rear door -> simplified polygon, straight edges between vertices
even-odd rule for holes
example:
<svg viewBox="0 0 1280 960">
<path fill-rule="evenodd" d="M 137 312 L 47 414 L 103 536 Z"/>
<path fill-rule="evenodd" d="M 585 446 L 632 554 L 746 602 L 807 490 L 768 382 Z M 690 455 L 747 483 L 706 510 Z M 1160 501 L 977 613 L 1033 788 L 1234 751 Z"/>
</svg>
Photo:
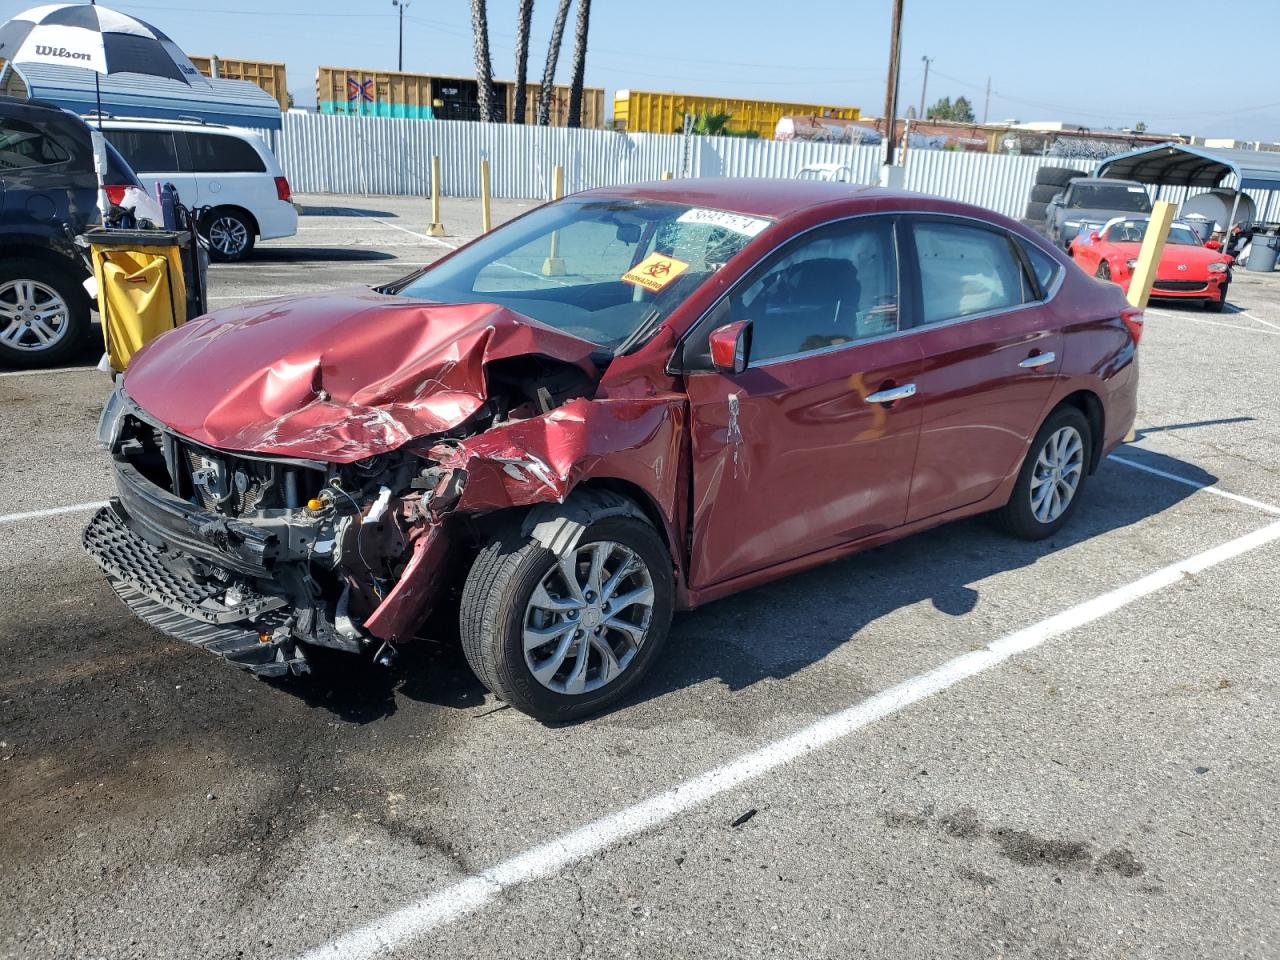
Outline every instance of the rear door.
<svg viewBox="0 0 1280 960">
<path fill-rule="evenodd" d="M 269 204 L 278 202 L 275 183 L 258 153 L 251 144 L 238 137 L 223 133 L 190 130 L 183 133 L 190 158 L 190 167 L 197 182 L 200 205 L 212 207 L 228 205 L 242 207 L 257 216 Z"/>
<path fill-rule="evenodd" d="M 198 204 L 197 187 L 195 179 L 183 163 L 181 145 L 177 140 L 180 135 L 168 130 L 151 128 L 123 129 L 116 128 L 105 130 L 107 139 L 112 143 L 137 175 L 145 191 L 153 198 L 156 194 L 156 183 L 173 183 L 184 206 L 193 207 Z"/>
<path fill-rule="evenodd" d="M 969 218 L 916 215 L 908 218 L 907 243 L 920 308 L 917 320 L 924 363 L 917 381 L 922 424 L 907 514 L 908 523 L 975 503 L 990 495 L 1005 478 L 1019 469 L 1029 442 L 1038 427 L 1062 362 L 1062 336 L 1040 285 L 1014 235 L 986 222 Z"/>
<path fill-rule="evenodd" d="M 737 376 L 713 371 L 689 373 L 685 380 L 691 408 L 693 467 L 693 548 L 690 574 L 694 587 L 704 587 L 903 524 L 920 419 L 920 407 L 909 398 L 891 402 L 867 402 L 876 391 L 910 386 L 921 366 L 917 337 L 899 335 L 899 283 L 894 224 L 890 217 L 862 217 L 823 227 L 796 238 L 745 277 L 699 326 L 698 336 L 729 322 L 751 321 L 749 367 Z"/>
</svg>

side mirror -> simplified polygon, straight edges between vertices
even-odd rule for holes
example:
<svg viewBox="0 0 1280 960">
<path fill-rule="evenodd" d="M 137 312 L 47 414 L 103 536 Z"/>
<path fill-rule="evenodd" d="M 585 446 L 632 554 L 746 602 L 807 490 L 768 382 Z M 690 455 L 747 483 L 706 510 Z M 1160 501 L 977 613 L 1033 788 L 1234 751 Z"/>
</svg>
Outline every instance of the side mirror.
<svg viewBox="0 0 1280 960">
<path fill-rule="evenodd" d="M 745 320 L 730 323 L 717 328 L 711 332 L 708 339 L 712 364 L 717 372 L 728 374 L 740 374 L 746 369 L 749 349 L 750 322 Z"/>
<path fill-rule="evenodd" d="M 626 224 L 619 224 L 616 229 L 615 236 L 618 241 L 628 245 L 634 245 L 640 241 L 642 233 L 641 228 L 639 224 L 631 223 Z"/>
<path fill-rule="evenodd" d="M 1101 240 L 1100 233 L 1095 230 L 1090 232 L 1088 236 L 1091 242 L 1097 242 Z"/>
<path fill-rule="evenodd" d="M 1204 243 L 1205 248 L 1215 251 L 1222 250 L 1222 245 L 1218 240 L 1211 239 Z"/>
<path fill-rule="evenodd" d="M 1063 205 L 1065 201 L 1065 191 L 1054 195 L 1050 202 L 1053 205 Z"/>
</svg>

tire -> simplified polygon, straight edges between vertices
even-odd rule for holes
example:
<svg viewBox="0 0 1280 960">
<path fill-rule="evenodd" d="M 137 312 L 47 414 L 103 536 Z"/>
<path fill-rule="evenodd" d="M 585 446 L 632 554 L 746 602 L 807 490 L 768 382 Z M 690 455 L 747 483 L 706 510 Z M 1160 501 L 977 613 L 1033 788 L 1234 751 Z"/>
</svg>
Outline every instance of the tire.
<svg viewBox="0 0 1280 960">
<path fill-rule="evenodd" d="M 1073 168 L 1049 166 L 1041 166 L 1037 171 L 1035 181 L 1036 185 L 1047 185 L 1057 188 L 1054 193 L 1059 192 L 1073 180 L 1088 175 L 1083 171 Z"/>
<path fill-rule="evenodd" d="M 91 329 L 90 300 L 82 285 L 82 278 L 69 264 L 64 268 L 42 260 L 22 258 L 1 258 L 0 263 L 0 364 L 24 368 L 59 364 L 68 360 L 84 347 Z"/>
<path fill-rule="evenodd" d="M 574 566 L 583 598 L 594 595 L 587 576 L 594 544 L 612 544 L 605 560 L 601 579 L 607 587 L 610 574 L 618 572 L 627 556 L 643 565 L 615 586 L 613 595 L 640 597 L 636 603 L 610 612 L 602 589 L 595 604 L 580 603 L 576 609 L 556 555 L 515 528 L 498 535 L 481 550 L 468 574 L 461 601 L 460 632 L 464 655 L 480 681 L 501 700 L 545 723 L 569 722 L 599 712 L 623 696 L 641 680 L 661 650 L 671 620 L 674 594 L 670 553 L 651 524 L 628 516 L 608 516 L 589 525 L 573 551 L 580 563 Z M 588 684 L 599 683 L 606 663 L 600 644 L 607 644 L 623 667 L 593 690 Z M 525 630 L 543 632 L 548 642 L 525 653 Z M 637 644 L 634 632 L 608 627 L 623 622 L 632 628 L 647 621 Z M 555 608 L 533 602 L 539 587 Z M 581 651 L 586 651 L 580 685 L 575 682 Z M 651 602 L 646 619 L 643 605 L 647 580 Z M 543 663 L 542 680 L 535 674 L 533 664 Z M 574 684 L 585 687 L 579 692 L 568 691 Z"/>
<path fill-rule="evenodd" d="M 218 208 L 209 212 L 201 222 L 200 233 L 208 241 L 210 258 L 219 262 L 234 262 L 243 260 L 249 256 L 255 246 L 255 229 L 251 220 L 246 214 L 231 208 Z"/>
<path fill-rule="evenodd" d="M 1221 288 L 1221 295 L 1219 300 L 1210 300 L 1205 302 L 1205 310 L 1209 312 L 1222 313 L 1227 301 L 1227 295 L 1229 284 L 1224 284 Z"/>
<path fill-rule="evenodd" d="M 1053 535 L 1068 521 L 1081 500 L 1092 464 L 1092 431 L 1084 414 L 1073 406 L 1063 406 L 1054 410 L 1042 425 L 1031 444 L 1016 481 L 1008 504 L 993 514 L 993 519 L 999 527 L 1009 534 L 1028 540 L 1041 540 Z M 1067 449 L 1074 451 L 1068 459 L 1075 469 L 1076 482 L 1064 507 L 1054 515 L 1050 510 L 1039 516 L 1032 500 L 1033 485 L 1045 471 L 1036 469 L 1052 438 L 1057 443 L 1061 431 L 1073 430 L 1079 443 L 1077 459 L 1074 442 Z M 1063 482 L 1069 482 L 1067 473 L 1062 473 Z M 1048 482 L 1057 485 L 1050 473 Z"/>
<path fill-rule="evenodd" d="M 1048 203 L 1033 200 L 1027 203 L 1024 220 L 1026 220 L 1042 223 L 1047 219 Z"/>
<path fill-rule="evenodd" d="M 1062 192 L 1062 188 L 1051 184 L 1038 184 L 1032 187 L 1030 197 L 1031 201 L 1047 203 L 1060 193 Z"/>
</svg>

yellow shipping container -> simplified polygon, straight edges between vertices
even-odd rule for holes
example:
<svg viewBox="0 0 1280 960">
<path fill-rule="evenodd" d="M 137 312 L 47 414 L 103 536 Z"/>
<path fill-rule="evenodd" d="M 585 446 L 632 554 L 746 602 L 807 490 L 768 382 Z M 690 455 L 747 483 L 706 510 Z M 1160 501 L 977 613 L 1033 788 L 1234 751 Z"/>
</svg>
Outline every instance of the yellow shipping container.
<svg viewBox="0 0 1280 960">
<path fill-rule="evenodd" d="M 350 68 L 320 67 L 316 74 L 317 103 L 320 113 L 383 116 L 404 118 L 478 120 L 478 85 L 474 77 L 445 77 L 423 74 Z M 582 127 L 604 127 L 604 89 L 584 87 Z M 570 86 L 556 84 L 552 98 L 551 125 L 564 127 L 567 123 Z M 514 112 L 514 83 L 497 80 L 495 87 L 500 116 L 503 121 Z M 539 84 L 531 83 L 527 88 L 525 119 L 531 125 L 535 120 Z"/>
<path fill-rule="evenodd" d="M 218 76 L 223 79 L 248 81 L 257 85 L 277 100 L 282 111 L 289 108 L 285 64 L 276 62 L 217 58 L 218 62 Z M 191 61 L 202 74 L 208 77 L 213 77 L 212 64 L 213 56 L 190 56 Z"/>
<path fill-rule="evenodd" d="M 755 131 L 761 138 L 772 139 L 778 120 L 785 115 L 831 117 L 856 121 L 860 116 L 860 108 L 670 93 L 661 93 L 627 90 L 616 91 L 614 98 L 614 125 L 619 129 L 634 132 L 673 133 L 682 131 L 685 114 L 699 115 L 704 112 L 731 114 L 729 127 L 736 131 Z"/>
</svg>

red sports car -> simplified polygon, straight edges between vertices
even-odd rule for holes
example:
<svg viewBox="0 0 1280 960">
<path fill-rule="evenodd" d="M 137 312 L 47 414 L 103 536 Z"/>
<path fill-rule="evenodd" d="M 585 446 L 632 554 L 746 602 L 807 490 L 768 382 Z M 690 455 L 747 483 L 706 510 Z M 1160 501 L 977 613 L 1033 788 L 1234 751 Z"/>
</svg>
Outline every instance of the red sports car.
<svg viewBox="0 0 1280 960">
<path fill-rule="evenodd" d="M 535 209 L 388 287 L 271 300 L 224 309 L 164 335 L 138 352 L 104 412 L 99 436 L 112 455 L 118 494 L 88 525 L 83 541 L 125 603 L 150 624 L 266 676 L 305 672 L 317 647 L 387 662 L 451 610 L 474 673 L 495 694 L 536 717 L 558 721 L 600 710 L 639 682 L 660 651 L 673 612 L 964 516 L 993 512 L 1010 532 L 1035 539 L 1053 535 L 1078 507 L 1087 478 L 1134 424 L 1141 317 L 1114 286 L 1094 283 L 1042 238 L 999 214 L 944 200 L 837 183 L 703 178 L 599 189 Z"/>
<path fill-rule="evenodd" d="M 1186 299 L 1202 302 L 1209 311 L 1222 311 L 1230 282 L 1232 258 L 1221 252 L 1221 245 L 1216 241 L 1203 242 L 1197 232 L 1186 223 L 1174 222 L 1161 257 L 1152 291 L 1153 298 Z M 1114 218 L 1099 231 L 1077 236 L 1070 245 L 1071 255 L 1081 268 L 1099 278 L 1118 283 L 1126 294 L 1149 221 L 1144 218 Z"/>
</svg>

